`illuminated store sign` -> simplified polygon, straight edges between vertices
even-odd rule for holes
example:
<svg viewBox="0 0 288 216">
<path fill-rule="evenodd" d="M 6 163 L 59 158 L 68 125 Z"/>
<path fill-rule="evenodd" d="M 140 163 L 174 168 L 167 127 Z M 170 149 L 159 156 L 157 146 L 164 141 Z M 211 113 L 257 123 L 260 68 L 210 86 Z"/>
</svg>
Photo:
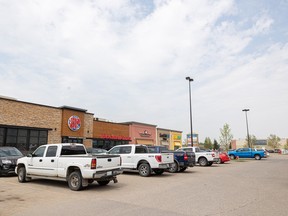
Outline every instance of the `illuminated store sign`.
<svg viewBox="0 0 288 216">
<path fill-rule="evenodd" d="M 69 130 L 75 131 L 79 130 L 81 126 L 81 121 L 79 117 L 75 115 L 71 116 L 68 120 L 68 127 L 71 129 Z"/>
</svg>

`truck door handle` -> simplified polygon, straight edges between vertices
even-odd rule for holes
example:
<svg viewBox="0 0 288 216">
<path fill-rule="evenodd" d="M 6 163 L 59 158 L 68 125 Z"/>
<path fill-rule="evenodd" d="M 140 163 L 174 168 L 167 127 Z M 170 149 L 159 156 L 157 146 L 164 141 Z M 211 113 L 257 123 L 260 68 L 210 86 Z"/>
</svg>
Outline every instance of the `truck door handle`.
<svg viewBox="0 0 288 216">
<path fill-rule="evenodd" d="M 51 162 L 54 162 L 54 159 L 52 159 Z"/>
<path fill-rule="evenodd" d="M 109 157 L 108 162 L 111 162 L 111 159 Z"/>
<path fill-rule="evenodd" d="M 42 162 L 42 159 L 39 159 L 39 162 Z"/>
</svg>

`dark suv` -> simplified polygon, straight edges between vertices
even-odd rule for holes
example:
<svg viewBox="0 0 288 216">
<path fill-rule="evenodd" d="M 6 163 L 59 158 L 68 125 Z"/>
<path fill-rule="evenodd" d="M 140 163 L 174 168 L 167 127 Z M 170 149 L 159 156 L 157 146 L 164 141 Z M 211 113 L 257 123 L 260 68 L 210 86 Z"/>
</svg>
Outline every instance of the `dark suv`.
<svg viewBox="0 0 288 216">
<path fill-rule="evenodd" d="M 0 176 L 5 175 L 15 175 L 15 169 L 17 161 L 17 159 L 23 157 L 23 155 L 17 148 L 13 147 L 0 146 Z"/>
</svg>

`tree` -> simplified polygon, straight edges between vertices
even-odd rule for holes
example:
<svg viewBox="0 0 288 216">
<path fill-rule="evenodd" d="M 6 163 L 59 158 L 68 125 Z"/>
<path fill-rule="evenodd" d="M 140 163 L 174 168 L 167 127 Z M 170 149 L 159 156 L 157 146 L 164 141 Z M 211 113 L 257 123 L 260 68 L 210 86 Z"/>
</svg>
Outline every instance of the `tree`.
<svg viewBox="0 0 288 216">
<path fill-rule="evenodd" d="M 272 149 L 276 149 L 279 148 L 280 144 L 280 140 L 282 140 L 277 136 L 273 134 L 270 134 L 270 135 L 267 140 L 267 141 L 268 147 L 269 145 Z"/>
<path fill-rule="evenodd" d="M 208 137 L 206 137 L 204 143 L 204 148 L 207 149 L 212 149 L 212 143 L 210 138 Z"/>
<path fill-rule="evenodd" d="M 215 149 L 219 149 L 219 145 L 217 141 L 217 140 L 214 139 L 213 148 L 213 149 L 217 150 Z"/>
<path fill-rule="evenodd" d="M 224 128 L 220 128 L 220 132 L 221 134 L 219 139 L 220 141 L 220 145 L 223 146 L 224 150 L 228 151 L 229 150 L 229 146 L 233 138 L 233 135 L 231 134 L 231 130 L 229 125 L 226 122 L 223 127 Z"/>
<path fill-rule="evenodd" d="M 284 149 L 287 150 L 288 150 L 288 139 L 286 139 L 286 144 L 284 145 Z"/>
<path fill-rule="evenodd" d="M 252 147 L 251 148 L 255 147 L 257 138 L 256 137 L 255 135 L 249 135 L 249 138 L 250 146 L 248 144 L 248 137 L 247 135 L 246 140 L 247 144 L 246 142 L 247 146 L 246 144 L 245 147 Z"/>
</svg>

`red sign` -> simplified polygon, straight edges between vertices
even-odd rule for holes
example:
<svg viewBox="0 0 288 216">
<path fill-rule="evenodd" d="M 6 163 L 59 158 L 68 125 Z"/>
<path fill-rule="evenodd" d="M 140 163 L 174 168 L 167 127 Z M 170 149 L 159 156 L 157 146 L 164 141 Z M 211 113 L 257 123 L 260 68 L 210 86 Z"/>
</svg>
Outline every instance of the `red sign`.
<svg viewBox="0 0 288 216">
<path fill-rule="evenodd" d="M 129 137 L 128 137 L 117 135 L 111 135 L 104 134 L 100 135 L 100 138 L 105 139 L 122 140 L 129 140 L 130 142 L 131 138 Z"/>
<path fill-rule="evenodd" d="M 79 117 L 75 115 L 71 116 L 68 120 L 68 126 L 72 131 L 76 131 L 80 129 L 81 125 L 81 121 Z"/>
</svg>

